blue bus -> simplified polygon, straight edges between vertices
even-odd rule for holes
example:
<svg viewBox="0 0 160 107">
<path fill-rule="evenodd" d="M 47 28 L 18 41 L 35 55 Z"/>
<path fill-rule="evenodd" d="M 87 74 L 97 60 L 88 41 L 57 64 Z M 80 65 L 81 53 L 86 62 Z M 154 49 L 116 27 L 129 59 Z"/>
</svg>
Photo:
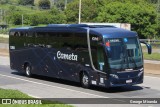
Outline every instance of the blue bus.
<svg viewBox="0 0 160 107">
<path fill-rule="evenodd" d="M 142 50 L 140 43 L 141 43 L 136 32 L 130 31 L 124 29 L 118 28 L 111 26 L 97 25 L 75 24 L 51 24 L 44 27 L 26 27 L 11 29 L 9 33 L 9 40 L 10 62 L 10 68 L 23 73 L 24 73 L 29 77 L 33 74 L 51 77 L 63 79 L 71 81 L 80 82 L 83 88 L 88 88 L 93 85 L 104 87 L 115 87 L 120 86 L 133 85 L 143 83 L 144 67 L 143 57 Z M 151 53 L 151 46 L 148 44 L 143 42 L 147 47 L 149 55 Z"/>
</svg>

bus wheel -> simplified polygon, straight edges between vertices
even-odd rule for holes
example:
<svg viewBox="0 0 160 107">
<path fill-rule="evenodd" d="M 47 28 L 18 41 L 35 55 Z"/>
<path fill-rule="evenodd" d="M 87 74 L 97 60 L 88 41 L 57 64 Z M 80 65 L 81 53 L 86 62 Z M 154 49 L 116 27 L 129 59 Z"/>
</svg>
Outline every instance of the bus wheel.
<svg viewBox="0 0 160 107">
<path fill-rule="evenodd" d="M 83 88 L 89 88 L 90 86 L 90 80 L 88 75 L 84 72 L 82 75 L 81 79 L 81 83 Z"/>
<path fill-rule="evenodd" d="M 26 65 L 25 69 L 25 73 L 27 77 L 31 77 L 32 73 L 31 75 L 31 67 L 28 65 Z"/>
</svg>

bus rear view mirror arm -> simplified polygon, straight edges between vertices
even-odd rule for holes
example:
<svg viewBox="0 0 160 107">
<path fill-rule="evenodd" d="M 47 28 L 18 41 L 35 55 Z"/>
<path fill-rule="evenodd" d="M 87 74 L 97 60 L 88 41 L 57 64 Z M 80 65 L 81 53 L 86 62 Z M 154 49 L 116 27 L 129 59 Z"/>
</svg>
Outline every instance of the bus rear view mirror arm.
<svg viewBox="0 0 160 107">
<path fill-rule="evenodd" d="M 151 54 L 152 53 L 152 49 L 151 45 L 145 42 L 141 41 L 139 42 L 142 43 L 146 45 L 148 50 L 148 54 Z"/>
</svg>

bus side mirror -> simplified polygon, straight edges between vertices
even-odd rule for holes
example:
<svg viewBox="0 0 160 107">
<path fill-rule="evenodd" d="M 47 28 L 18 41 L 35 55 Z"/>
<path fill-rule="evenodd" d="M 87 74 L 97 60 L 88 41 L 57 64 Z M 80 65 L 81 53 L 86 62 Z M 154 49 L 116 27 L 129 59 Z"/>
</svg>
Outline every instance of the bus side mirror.
<svg viewBox="0 0 160 107">
<path fill-rule="evenodd" d="M 141 41 L 139 42 L 145 44 L 148 50 L 148 54 L 151 54 L 152 53 L 152 49 L 151 45 L 146 43 L 146 42 Z"/>
</svg>

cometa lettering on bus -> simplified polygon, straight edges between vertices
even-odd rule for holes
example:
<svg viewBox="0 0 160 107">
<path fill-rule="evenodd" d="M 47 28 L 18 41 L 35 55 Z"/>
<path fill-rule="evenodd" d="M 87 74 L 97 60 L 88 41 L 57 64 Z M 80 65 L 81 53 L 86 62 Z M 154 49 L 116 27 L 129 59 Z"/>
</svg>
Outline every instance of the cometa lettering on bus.
<svg viewBox="0 0 160 107">
<path fill-rule="evenodd" d="M 60 59 L 70 60 L 77 61 L 78 56 L 76 55 L 73 54 L 75 53 L 70 54 L 66 54 L 59 51 L 57 53 L 57 58 Z"/>
</svg>

